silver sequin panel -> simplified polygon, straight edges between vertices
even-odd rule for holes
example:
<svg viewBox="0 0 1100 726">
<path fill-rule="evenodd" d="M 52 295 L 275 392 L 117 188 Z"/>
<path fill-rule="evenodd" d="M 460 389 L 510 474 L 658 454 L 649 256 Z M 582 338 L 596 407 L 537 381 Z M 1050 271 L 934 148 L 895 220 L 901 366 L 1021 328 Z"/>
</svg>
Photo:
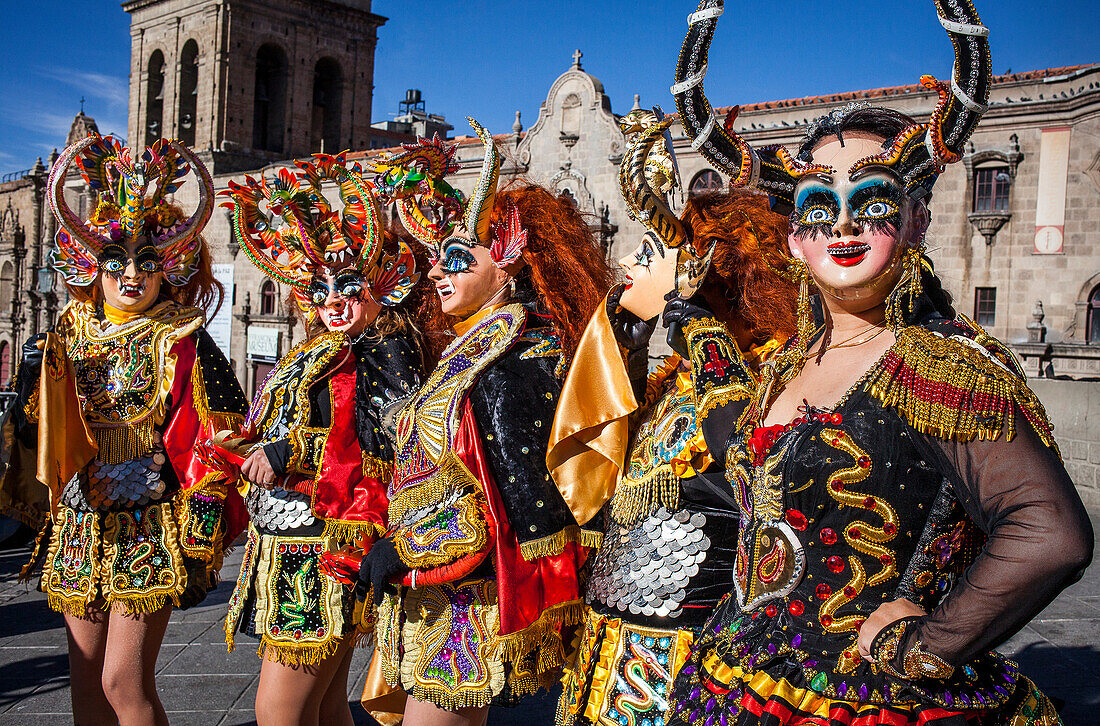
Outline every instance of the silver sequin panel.
<svg viewBox="0 0 1100 726">
<path fill-rule="evenodd" d="M 259 486 L 251 486 L 245 500 L 246 508 L 252 522 L 259 527 L 269 530 L 287 530 L 314 524 L 316 520 L 313 515 L 309 496 L 299 492 L 282 488 L 266 489 Z"/>
<path fill-rule="evenodd" d="M 164 450 L 157 449 L 144 456 L 117 464 L 108 464 L 96 459 L 70 480 L 61 493 L 61 502 L 70 508 L 79 511 L 104 511 L 128 509 L 143 507 L 162 498 L 167 487 L 161 476 L 161 471 L 167 460 Z"/>
<path fill-rule="evenodd" d="M 595 558 L 586 596 L 589 603 L 596 601 L 634 615 L 677 617 L 686 594 L 685 589 L 691 578 L 697 575 L 711 542 L 701 529 L 706 523 L 705 515 L 682 510 L 673 514 L 664 506 L 628 529 L 609 519 L 603 543 Z"/>
</svg>

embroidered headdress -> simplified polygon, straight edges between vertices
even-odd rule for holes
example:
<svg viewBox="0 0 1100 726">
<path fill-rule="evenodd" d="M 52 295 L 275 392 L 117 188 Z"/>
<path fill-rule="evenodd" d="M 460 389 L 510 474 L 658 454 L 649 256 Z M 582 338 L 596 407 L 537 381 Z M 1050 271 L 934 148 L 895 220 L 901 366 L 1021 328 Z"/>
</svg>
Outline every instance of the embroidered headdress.
<svg viewBox="0 0 1100 726">
<path fill-rule="evenodd" d="M 499 179 L 501 156 L 493 141 L 493 136 L 475 120 L 468 117 L 468 121 L 484 145 L 485 152 L 481 170 L 475 188 L 468 198 L 445 181 L 443 177 L 458 170 L 454 157 L 457 145 L 445 143 L 436 136 L 432 141 L 421 139 L 416 143 L 403 145 L 403 152 L 378 159 L 368 166 L 378 174 L 372 183 L 384 201 L 396 203 L 399 217 L 408 231 L 428 247 L 433 263 L 441 256 L 446 243 L 454 237 L 453 233 L 457 226 L 466 232 L 471 244 L 489 247 L 494 264 L 502 268 L 519 259 L 527 240 L 517 209 L 513 207 L 506 223 L 494 225 L 490 222 Z"/>
<path fill-rule="evenodd" d="M 363 276 L 373 300 L 390 307 L 401 302 L 419 279 L 412 252 L 405 243 L 400 243 L 397 255 L 391 255 L 382 250 L 383 227 L 377 200 L 358 165 L 348 165 L 343 155 L 316 154 L 311 161 L 296 161 L 299 173 L 282 167 L 274 179 L 257 179 L 246 175 L 244 185 L 229 181 L 229 188 L 219 194 L 230 198 L 222 205 L 233 210 L 233 231 L 236 240 L 252 262 L 270 279 L 290 286 L 300 308 L 311 320 L 314 314 L 310 291 L 311 280 L 319 276 L 352 267 Z M 334 210 L 321 189 L 325 182 L 337 183 L 343 212 Z M 275 216 L 283 223 L 276 227 Z"/>
<path fill-rule="evenodd" d="M 850 176 L 874 169 L 889 169 L 899 178 L 908 194 L 917 200 L 926 197 L 946 164 L 960 160 L 963 146 L 984 113 L 992 80 L 987 28 L 983 26 L 970 0 L 934 0 L 940 20 L 956 51 L 951 83 L 944 83 L 931 76 L 922 76 L 921 83 L 939 94 L 939 101 L 928 123 L 911 125 L 896 136 L 882 153 L 856 162 L 847 172 Z M 785 147 L 776 145 L 753 148 L 731 128 L 739 108 L 735 107 L 721 123 L 701 87 L 707 70 L 708 51 L 723 5 L 722 0 L 702 0 L 696 12 L 688 16 L 689 28 L 678 61 L 675 84 L 670 89 L 675 96 L 682 125 L 694 149 L 731 176 L 734 185 L 758 187 L 772 196 L 774 209 L 787 214 L 793 207 L 793 191 L 801 177 L 811 174 L 831 175 L 839 171 L 792 157 Z"/>
<path fill-rule="evenodd" d="M 107 245 L 125 246 L 139 239 L 147 240 L 155 249 L 165 278 L 172 286 L 182 286 L 197 272 L 201 233 L 213 209 L 213 185 L 207 170 L 190 149 L 177 140 L 158 139 L 135 160 L 129 150 L 110 137 L 93 134 L 67 147 L 52 167 L 47 183 L 47 200 L 60 225 L 50 262 L 68 284 L 86 287 L 94 282 L 99 272 L 99 258 Z M 74 159 L 87 185 L 98 194 L 98 205 L 88 221 L 81 220 L 67 205 L 64 196 L 66 174 Z M 200 185 L 198 207 L 188 219 L 180 219 L 166 197 L 180 188 L 188 172 L 194 172 Z"/>
</svg>

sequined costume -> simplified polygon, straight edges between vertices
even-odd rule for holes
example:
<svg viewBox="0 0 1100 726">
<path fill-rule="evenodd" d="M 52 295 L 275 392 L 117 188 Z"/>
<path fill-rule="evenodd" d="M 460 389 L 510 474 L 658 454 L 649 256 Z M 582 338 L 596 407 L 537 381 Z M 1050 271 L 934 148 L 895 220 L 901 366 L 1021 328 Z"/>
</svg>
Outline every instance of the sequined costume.
<svg viewBox="0 0 1100 726">
<path fill-rule="evenodd" d="M 32 339 L 24 349 L 13 423 L 21 465 L 10 468 L 0 491 L 0 505 L 31 525 L 46 522 L 24 576 L 42 566 L 41 587 L 51 608 L 82 618 L 92 606 L 132 613 L 151 613 L 169 603 L 185 607 L 200 602 L 214 585 L 224 549 L 240 531 L 244 516 L 238 494 L 195 457 L 195 443 L 219 429 L 237 424 L 246 410 L 245 400 L 226 359 L 203 329 L 204 311 L 175 302 L 187 298 L 188 284 L 200 269 L 201 233 L 214 205 L 211 177 L 193 153 L 177 141 L 160 139 L 137 156 L 114 140 L 93 134 L 68 146 L 51 169 L 46 197 L 60 225 L 49 263 L 60 273 L 75 299 L 61 313 L 53 329 Z M 99 281 L 106 275 L 130 282 L 130 297 L 144 295 L 149 276 L 157 275 L 165 284 L 147 310 L 125 312 L 104 303 Z M 76 215 L 64 200 L 64 184 L 73 163 L 99 200 L 87 221 Z M 199 203 L 189 218 L 167 200 L 191 173 L 197 179 Z M 36 470 L 37 483 L 19 474 Z M 128 258 L 136 274 L 126 278 Z M 29 461 L 36 450 L 37 467 Z"/>
<path fill-rule="evenodd" d="M 584 559 L 581 533 L 549 477 L 544 460 L 564 365 L 562 343 L 553 320 L 532 301 L 493 305 L 454 325 L 456 337 L 443 353 L 438 365 L 398 417 L 395 471 L 390 490 L 389 539 L 407 572 L 396 595 L 387 595 L 378 610 L 376 636 L 384 681 L 445 710 L 515 703 L 520 697 L 550 686 L 558 679 L 563 658 L 562 630 L 579 623 L 581 607 L 578 571 Z M 469 200 L 445 184 L 441 177 L 456 168 L 451 162 L 454 150 L 438 140 L 408 146 L 405 153 L 377 164 L 377 186 L 390 190 L 406 228 L 424 243 L 435 260 L 445 259 L 448 245 L 489 247 L 492 262 L 502 269 L 518 261 L 528 240 L 518 208 L 512 206 L 504 224 L 491 224 L 501 158 L 490 134 L 470 119 L 486 150 L 481 173 Z M 470 238 L 455 238 L 450 233 L 460 223 Z M 431 220 L 418 210 L 434 208 Z"/>
<path fill-rule="evenodd" d="M 65 483 L 54 498 L 52 518 L 41 535 L 32 565 L 44 568 L 40 585 L 52 609 L 80 616 L 97 600 L 127 612 L 153 612 L 168 602 L 181 606 L 195 605 L 213 586 L 224 548 L 240 530 L 240 503 L 215 474 L 202 466 L 193 453 L 195 442 L 241 419 L 245 401 L 224 357 L 202 328 L 203 312 L 164 301 L 143 314 L 112 320 L 97 312 L 93 303 L 73 302 L 61 314 L 54 331 L 63 348 L 47 349 L 43 375 L 63 382 L 71 370 L 83 418 L 97 447 L 93 458 Z M 20 435 L 30 445 L 51 435 L 39 422 L 41 397 L 36 389 L 25 406 L 26 425 Z"/>
<path fill-rule="evenodd" d="M 261 640 L 261 652 L 284 663 L 316 663 L 331 654 L 341 640 L 355 629 L 354 598 L 349 588 L 323 575 L 318 569 L 319 556 L 349 543 L 376 538 L 383 532 L 386 506 L 385 485 L 392 469 L 392 447 L 382 422 L 386 407 L 410 395 L 421 381 L 420 352 L 406 335 L 351 342 L 343 333 L 329 332 L 303 342 L 283 357 L 258 391 L 245 427 L 256 432 L 254 443 L 262 446 L 282 484 L 270 489 L 245 482 L 245 503 L 251 520 L 241 569 L 225 621 L 226 640 L 232 649 L 237 629 Z"/>
<path fill-rule="evenodd" d="M 406 329 L 385 335 L 370 328 L 353 341 L 343 332 L 319 332 L 283 356 L 258 390 L 240 434 L 248 453 L 262 449 L 277 478 L 272 488 L 241 480 L 251 523 L 241 568 L 225 622 L 226 641 L 231 650 L 237 630 L 261 639 L 260 656 L 286 664 L 315 664 L 330 656 L 359 623 L 352 589 L 324 575 L 318 566 L 322 555 L 354 542 L 366 546 L 385 531 L 386 484 L 392 472 L 393 448 L 385 423 L 389 410 L 419 387 L 423 365 L 417 340 Z M 395 256 L 383 251 L 381 218 L 376 199 L 356 167 L 345 163 L 344 157 L 321 154 L 300 163 L 297 176 L 284 168 L 273 181 L 246 178 L 246 185 L 232 185 L 225 193 L 234 212 L 235 235 L 248 256 L 267 275 L 290 286 L 299 306 L 311 324 L 317 324 L 317 310 L 330 291 L 310 292 L 326 272 L 355 295 L 369 295 L 383 307 L 400 304 L 418 279 L 410 249 L 400 242 Z M 333 213 L 320 187 L 330 181 L 339 185 L 343 214 Z M 264 202 L 286 222 L 276 232 L 259 205 Z M 209 447 L 212 457 L 222 456 L 216 446 Z"/>
<path fill-rule="evenodd" d="M 562 659 L 561 627 L 578 621 L 580 606 L 576 571 L 580 554 L 570 516 L 544 468 L 545 447 L 561 383 L 555 375 L 560 353 L 554 334 L 543 318 L 515 303 L 480 313 L 455 329 L 459 334 L 419 392 L 399 415 L 396 469 L 390 495 L 390 528 L 400 557 L 412 570 L 398 596 L 388 596 L 379 609 L 377 636 L 385 679 L 416 697 L 449 708 L 484 705 L 504 693 L 516 698 L 556 681 Z"/>
<path fill-rule="evenodd" d="M 809 348 L 823 331 L 811 309 L 807 272 L 799 293 L 799 332 L 762 370 L 758 386 L 729 377 L 744 366 L 735 344 L 716 320 L 694 313 L 678 324 L 692 361 L 697 395 L 716 402 L 700 425 L 713 451 L 724 445 L 726 475 L 741 510 L 732 590 L 718 605 L 675 683 L 669 721 L 677 726 L 892 724 L 1042 724 L 1059 723 L 1053 705 L 1010 661 L 994 651 L 1080 574 L 1092 553 L 1091 526 L 1061 460 L 1045 413 L 1009 349 L 950 308 L 920 247 L 912 247 L 898 285 L 886 297 L 884 330 L 892 329 L 896 341 L 830 409 L 803 405 L 798 419 L 764 427 L 761 418 L 781 389 L 801 371 Z M 846 173 L 853 180 L 867 168 L 890 176 L 910 199 L 924 200 L 947 163 L 954 162 L 985 108 L 989 87 L 988 33 L 969 2 L 935 2 L 942 23 L 956 49 L 951 85 L 924 78 L 941 96 L 928 124 L 913 123 L 883 145 L 884 153 L 856 162 Z M 815 164 L 807 151 L 794 160 L 781 146 L 754 150 L 728 126 L 715 125 L 701 85 L 709 43 L 723 3 L 705 0 L 691 17 L 674 88 L 686 128 L 709 158 L 725 157 L 738 183 L 766 189 L 777 205 L 791 207 L 801 177 L 835 178 L 846 172 Z M 898 620 L 880 630 L 865 659 L 857 649 L 860 627 L 881 605 L 904 598 L 928 614 Z M 851 109 L 840 109 L 814 124 L 839 138 L 838 124 Z M 710 373 L 693 364 L 711 361 Z"/>
<path fill-rule="evenodd" d="M 574 662 L 567 669 L 557 715 L 557 723 L 625 724 L 631 726 L 662 723 L 674 677 L 687 658 L 695 635 L 726 589 L 726 578 L 733 564 L 733 548 L 729 547 L 737 528 L 735 504 L 723 490 L 721 470 L 713 468 L 701 432 L 697 429 L 691 378 L 674 355 L 649 375 L 646 395 L 634 415 L 629 450 L 612 496 L 602 511 L 602 544 L 594 555 L 585 588 L 585 621 Z M 599 516 L 587 526 L 600 525 Z"/>
</svg>

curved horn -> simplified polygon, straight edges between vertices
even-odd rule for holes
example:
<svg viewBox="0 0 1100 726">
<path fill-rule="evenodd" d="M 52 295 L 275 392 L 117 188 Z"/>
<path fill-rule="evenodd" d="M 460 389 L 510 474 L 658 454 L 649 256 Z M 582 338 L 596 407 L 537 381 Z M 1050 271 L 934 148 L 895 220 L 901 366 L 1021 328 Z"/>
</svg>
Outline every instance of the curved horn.
<svg viewBox="0 0 1100 726">
<path fill-rule="evenodd" d="M 689 29 L 678 60 L 675 84 L 671 87 L 684 131 L 692 139 L 691 146 L 713 164 L 728 173 L 734 186 L 754 186 L 770 194 L 773 209 L 778 213 L 787 214 L 794 209 L 794 186 L 803 175 L 827 170 L 822 167 L 804 163 L 792 158 L 784 147 L 775 145 L 754 149 L 739 135 L 720 121 L 701 87 L 707 71 L 709 49 L 718 20 L 723 11 L 723 0 L 702 0 L 697 10 L 688 17 Z"/>
<path fill-rule="evenodd" d="M 47 184 L 47 199 L 51 210 L 73 244 L 83 248 L 78 254 L 86 253 L 93 259 L 97 257 L 106 239 L 92 229 L 70 209 L 64 198 L 64 185 L 67 172 L 74 159 L 83 151 L 100 140 L 98 135 L 94 134 L 67 147 L 57 159 L 50 171 Z"/>
<path fill-rule="evenodd" d="M 214 191 L 211 177 L 205 166 L 192 151 L 180 142 L 174 140 L 169 142 L 169 148 L 190 167 L 197 177 L 199 189 L 199 200 L 195 211 L 183 224 L 177 225 L 167 234 L 155 242 L 161 256 L 166 278 L 173 285 L 182 285 L 197 272 L 197 264 L 201 242 L 199 236 L 209 220 L 214 207 Z M 173 179 L 164 191 L 173 191 L 178 186 Z"/>
<path fill-rule="evenodd" d="M 343 153 L 335 155 L 315 154 L 313 160 L 308 162 L 296 161 L 296 165 L 301 169 L 300 176 L 307 181 L 314 190 L 316 203 L 324 203 L 321 187 L 323 181 L 330 180 L 338 183 L 340 198 L 344 208 L 339 220 L 339 234 L 355 256 L 354 265 L 361 273 L 376 262 L 381 251 L 383 225 L 376 195 L 362 178 L 360 169 L 348 167 Z"/>
<path fill-rule="evenodd" d="M 669 208 L 664 198 L 652 189 L 645 175 L 645 164 L 650 152 L 657 143 L 663 140 L 663 134 L 673 121 L 674 117 L 667 117 L 662 121 L 644 129 L 632 143 L 628 152 L 620 164 L 619 177 L 619 186 L 631 217 L 657 236 L 667 248 L 677 248 L 691 239 L 681 222 Z"/>
<path fill-rule="evenodd" d="M 467 204 L 465 216 L 466 228 L 473 241 L 478 244 L 489 244 L 491 237 L 491 227 L 490 223 L 500 170 L 501 158 L 491 135 L 472 117 L 466 118 L 484 144 L 485 154 L 476 187 Z"/>
<path fill-rule="evenodd" d="M 922 85 L 938 92 L 939 101 L 927 125 L 916 125 L 899 134 L 891 147 L 882 154 L 858 161 L 848 172 L 854 174 L 867 167 L 876 166 L 893 167 L 899 174 L 910 197 L 921 198 L 929 194 L 944 165 L 960 160 L 964 146 L 987 109 L 987 103 L 992 81 L 991 60 L 988 41 L 989 31 L 982 23 L 970 0 L 935 0 L 939 20 L 952 42 L 955 56 L 950 84 L 944 83 L 928 75 L 921 77 Z"/>
</svg>

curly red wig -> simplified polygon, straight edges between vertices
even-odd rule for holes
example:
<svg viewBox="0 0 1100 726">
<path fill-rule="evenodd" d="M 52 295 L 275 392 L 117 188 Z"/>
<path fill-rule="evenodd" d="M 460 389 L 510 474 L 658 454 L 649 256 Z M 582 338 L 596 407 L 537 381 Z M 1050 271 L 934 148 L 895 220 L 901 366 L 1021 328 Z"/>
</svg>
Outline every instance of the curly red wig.
<svg viewBox="0 0 1100 726">
<path fill-rule="evenodd" d="M 716 315 L 731 327 L 741 344 L 761 344 L 774 336 L 784 341 L 796 331 L 796 291 L 792 283 L 779 275 L 778 270 L 786 268 L 788 218 L 771 211 L 767 196 L 747 189 L 733 188 L 724 193 L 708 193 L 690 198 L 681 216 L 699 247 L 706 248 L 713 239 L 717 242 L 711 266 L 700 292 Z"/>
<path fill-rule="evenodd" d="M 492 217 L 493 224 L 506 224 L 511 207 L 515 206 L 527 235 L 527 243 L 522 255 L 526 265 L 517 277 L 517 299 L 534 303 L 538 310 L 548 315 L 562 340 L 563 355 L 568 361 L 575 352 L 584 328 L 613 282 L 613 275 L 587 221 L 575 206 L 540 186 L 520 181 L 500 190 L 496 196 Z"/>
</svg>

